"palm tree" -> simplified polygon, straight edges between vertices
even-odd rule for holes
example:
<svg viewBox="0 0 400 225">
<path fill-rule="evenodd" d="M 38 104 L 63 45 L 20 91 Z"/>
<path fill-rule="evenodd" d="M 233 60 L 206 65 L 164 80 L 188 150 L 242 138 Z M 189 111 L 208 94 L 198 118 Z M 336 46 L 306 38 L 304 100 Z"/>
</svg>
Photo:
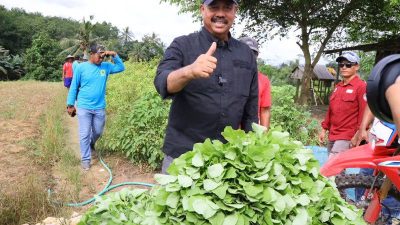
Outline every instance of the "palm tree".
<svg viewBox="0 0 400 225">
<path fill-rule="evenodd" d="M 133 34 L 129 29 L 129 27 L 125 27 L 121 33 L 120 38 L 122 42 L 122 45 L 125 46 L 130 42 L 134 41 L 133 40 L 134 35 Z"/>
<path fill-rule="evenodd" d="M 92 14 L 87 22 L 84 17 L 80 26 L 79 31 L 76 38 L 75 39 L 71 39 L 65 38 L 61 40 L 60 44 L 63 49 L 66 49 L 59 54 L 62 55 L 69 55 L 67 54 L 76 55 L 81 54 L 88 55 L 89 44 L 97 41 L 101 38 L 91 36 L 94 28 L 94 26 L 91 21 L 92 21 L 94 17 Z"/>
</svg>

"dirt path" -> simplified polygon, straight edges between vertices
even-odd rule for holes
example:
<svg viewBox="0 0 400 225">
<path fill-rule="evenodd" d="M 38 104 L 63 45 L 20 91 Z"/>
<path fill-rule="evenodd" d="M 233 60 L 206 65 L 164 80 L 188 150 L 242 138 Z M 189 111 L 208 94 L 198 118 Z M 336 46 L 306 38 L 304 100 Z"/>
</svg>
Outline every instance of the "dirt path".
<svg viewBox="0 0 400 225">
<path fill-rule="evenodd" d="M 39 166 L 36 162 L 37 154 L 42 154 L 37 142 L 42 136 L 40 129 L 43 114 L 51 107 L 56 96 L 66 96 L 66 90 L 61 83 L 27 81 L 19 82 L 0 82 L 0 95 L 2 99 L 0 105 L 0 193 L 15 193 L 16 188 L 23 186 L 24 182 L 32 175 L 37 181 L 45 186 L 44 192 L 48 185 L 52 187 L 54 192 L 59 193 L 76 192 L 68 194 L 65 198 L 75 202 L 85 201 L 103 190 L 110 176 L 97 159 L 93 159 L 93 165 L 89 172 L 83 172 L 80 168 L 79 162 L 80 156 L 77 117 L 71 118 L 65 112 L 64 123 L 67 127 L 65 136 L 68 141 L 65 150 L 74 152 L 75 157 L 72 161 L 73 168 L 67 168 L 59 163 L 54 165 Z M 103 158 L 112 170 L 114 178 L 113 184 L 129 181 L 154 182 L 152 172 L 144 171 L 139 167 L 134 165 L 122 156 L 114 155 L 107 155 Z M 82 213 L 90 206 L 79 208 L 73 208 L 72 210 Z"/>
<path fill-rule="evenodd" d="M 0 191 L 6 191 L 10 190 L 12 192 L 16 185 L 20 184 L 26 180 L 28 176 L 34 174 L 40 177 L 45 177 L 43 169 L 35 165 L 32 154 L 35 154 L 35 142 L 40 136 L 39 126 L 40 122 L 40 116 L 44 113 L 46 109 L 60 89 L 60 85 L 56 83 L 36 82 L 27 81 L 25 82 L 0 82 L 0 95 L 2 99 L 0 103 Z"/>
<path fill-rule="evenodd" d="M 139 182 L 154 183 L 154 178 L 153 180 L 154 172 L 144 171 L 139 167 L 134 165 L 122 156 L 105 154 L 102 158 L 111 169 L 113 176 L 113 180 L 112 184 L 117 184 L 122 182 L 133 181 Z M 88 172 L 81 171 L 81 181 L 82 187 L 79 194 L 79 198 L 75 201 L 83 201 L 92 197 L 104 189 L 109 179 L 109 175 L 107 171 L 97 158 L 92 160 L 92 166 Z M 77 117 L 73 117 L 66 116 L 65 122 L 68 127 L 68 137 L 67 148 L 72 149 L 78 160 L 80 158 L 79 136 L 78 127 L 79 126 Z M 88 207 L 83 207 L 74 211 L 80 212 L 85 211 Z M 58 186 L 63 186 L 68 185 L 61 179 Z M 135 188 L 135 186 L 124 186 L 131 188 Z M 115 189 L 116 192 L 124 187 Z"/>
</svg>

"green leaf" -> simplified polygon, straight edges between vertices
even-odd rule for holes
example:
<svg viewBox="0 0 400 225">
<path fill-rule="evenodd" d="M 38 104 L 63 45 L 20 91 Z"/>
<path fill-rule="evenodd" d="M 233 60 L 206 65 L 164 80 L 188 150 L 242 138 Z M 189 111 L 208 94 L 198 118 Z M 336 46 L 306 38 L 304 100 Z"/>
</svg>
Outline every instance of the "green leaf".
<svg viewBox="0 0 400 225">
<path fill-rule="evenodd" d="M 308 195 L 304 194 L 301 194 L 296 200 L 296 202 L 303 206 L 308 206 L 310 203 L 310 199 L 309 199 Z"/>
<path fill-rule="evenodd" d="M 200 153 L 196 153 L 194 157 L 192 159 L 192 165 L 196 167 L 202 167 L 204 165 L 204 161 L 202 155 Z"/>
<path fill-rule="evenodd" d="M 222 164 L 216 164 L 214 165 L 213 165 L 207 168 L 207 174 L 209 178 L 216 178 L 222 175 L 222 174 L 224 170 L 224 168 Z"/>
<path fill-rule="evenodd" d="M 225 217 L 225 215 L 221 212 L 219 212 L 211 218 L 209 220 L 211 224 L 212 225 L 219 225 L 223 224 Z"/>
<path fill-rule="evenodd" d="M 309 224 L 308 221 L 308 214 L 307 210 L 303 208 L 299 208 L 296 216 L 293 221 L 292 225 L 302 225 Z"/>
<path fill-rule="evenodd" d="M 179 185 L 180 185 L 185 188 L 190 187 L 193 183 L 193 181 L 191 177 L 184 175 L 178 175 L 178 181 Z"/>
<path fill-rule="evenodd" d="M 261 125 L 254 123 L 253 122 L 252 127 L 253 131 L 259 136 L 263 135 L 267 129 L 267 128 Z"/>
<path fill-rule="evenodd" d="M 170 193 L 166 201 L 166 205 L 170 207 L 171 208 L 177 208 L 179 200 L 179 195 L 175 192 L 171 193 Z"/>
<path fill-rule="evenodd" d="M 324 223 L 329 221 L 330 219 L 330 213 L 324 210 L 325 211 L 322 211 L 319 217 L 319 220 Z"/>
<path fill-rule="evenodd" d="M 229 187 L 229 185 L 225 183 L 225 184 L 222 185 L 218 187 L 214 190 L 212 192 L 217 195 L 220 199 L 224 199 L 226 195 L 227 191 L 227 190 Z"/>
<path fill-rule="evenodd" d="M 357 217 L 357 213 L 352 210 L 349 209 L 349 208 L 339 205 L 338 206 L 343 213 L 346 217 L 347 219 L 351 220 L 351 221 L 356 219 Z"/>
<path fill-rule="evenodd" d="M 215 189 L 221 185 L 221 183 L 218 183 L 213 180 L 209 179 L 205 179 L 203 182 L 203 186 L 206 191 L 211 191 Z"/>
<path fill-rule="evenodd" d="M 222 225 L 236 225 L 236 224 L 238 220 L 238 218 L 237 214 L 233 214 L 226 216 Z"/>
<path fill-rule="evenodd" d="M 155 173 L 154 178 L 160 185 L 164 185 L 175 182 L 178 179 L 176 178 L 178 177 L 169 175 L 161 174 L 156 174 Z"/>
<path fill-rule="evenodd" d="M 243 188 L 245 192 L 248 196 L 255 197 L 262 192 L 263 192 L 263 188 L 264 189 L 262 185 L 256 185 L 249 183 L 244 186 L 243 187 Z"/>
<path fill-rule="evenodd" d="M 209 200 L 204 197 L 198 197 L 193 200 L 193 202 L 192 207 L 196 213 L 200 214 L 201 215 L 206 219 L 208 219 L 212 217 L 216 213 L 219 208 L 218 206 Z"/>
</svg>

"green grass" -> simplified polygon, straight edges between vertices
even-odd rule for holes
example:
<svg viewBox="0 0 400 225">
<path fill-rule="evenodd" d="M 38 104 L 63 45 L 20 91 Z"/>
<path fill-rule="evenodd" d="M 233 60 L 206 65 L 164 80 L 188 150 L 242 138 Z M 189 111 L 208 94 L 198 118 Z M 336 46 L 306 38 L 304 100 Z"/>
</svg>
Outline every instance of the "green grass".
<svg viewBox="0 0 400 225">
<path fill-rule="evenodd" d="M 37 222 L 45 218 L 46 215 L 57 215 L 61 212 L 60 208 L 51 205 L 47 200 L 47 194 L 43 188 L 42 182 L 38 181 L 40 175 L 33 173 L 28 177 L 20 184 L 13 187 L 13 193 L 0 193 L 0 224 L 5 225 L 19 225 L 25 223 L 30 223 Z"/>
<path fill-rule="evenodd" d="M 65 90 L 59 89 L 54 96 L 49 96 L 53 101 L 46 106 L 46 109 L 39 119 L 39 126 L 40 134 L 35 138 L 26 138 L 19 143 L 29 149 L 29 157 L 31 157 L 37 167 L 32 169 L 30 175 L 17 185 L 11 189 L 12 193 L 0 192 L 0 225 L 19 225 L 24 223 L 35 224 L 50 216 L 55 217 L 64 217 L 70 215 L 72 209 L 59 206 L 48 201 L 47 187 L 54 187 L 58 180 L 52 177 L 52 173 L 54 169 L 58 169 L 66 179 L 68 186 L 61 191 L 53 196 L 58 201 L 62 202 L 72 198 L 76 198 L 82 188 L 81 177 L 81 172 L 79 168 L 79 159 L 77 159 L 72 150 L 65 146 L 65 137 L 67 130 L 65 119 Z M 12 119 L 8 114 L 13 114 L 9 109 L 2 117 L 7 117 Z M 6 186 L 6 184 L 0 184 L 0 190 L 4 190 L 1 185 Z"/>
</svg>

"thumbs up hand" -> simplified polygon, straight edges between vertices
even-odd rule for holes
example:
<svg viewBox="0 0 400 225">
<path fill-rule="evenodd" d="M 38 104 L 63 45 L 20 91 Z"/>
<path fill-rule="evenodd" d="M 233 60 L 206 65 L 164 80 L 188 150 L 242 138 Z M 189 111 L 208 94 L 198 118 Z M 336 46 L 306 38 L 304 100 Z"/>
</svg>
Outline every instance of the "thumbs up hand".
<svg viewBox="0 0 400 225">
<path fill-rule="evenodd" d="M 205 54 L 201 54 L 196 60 L 196 61 L 191 64 L 190 67 L 193 77 L 194 78 L 208 78 L 213 72 L 216 68 L 217 64 L 217 59 L 212 55 L 215 53 L 217 46 L 216 42 L 213 42 L 209 49 Z"/>
</svg>

